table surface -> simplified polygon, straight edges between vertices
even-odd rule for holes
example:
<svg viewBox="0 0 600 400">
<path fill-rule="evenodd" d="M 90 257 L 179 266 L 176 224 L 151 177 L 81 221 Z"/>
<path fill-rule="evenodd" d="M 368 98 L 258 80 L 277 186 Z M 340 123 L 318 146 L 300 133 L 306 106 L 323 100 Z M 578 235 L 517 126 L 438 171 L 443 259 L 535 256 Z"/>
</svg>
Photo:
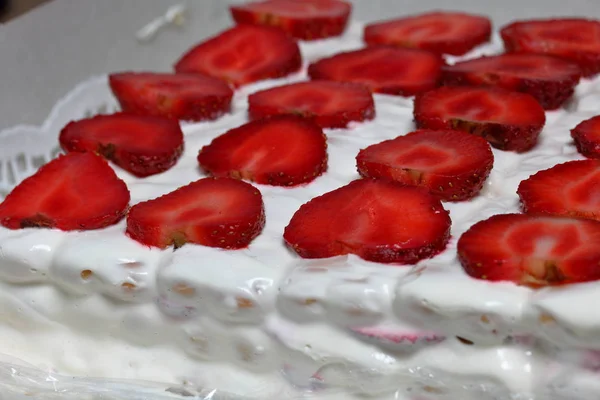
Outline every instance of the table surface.
<svg viewBox="0 0 600 400">
<path fill-rule="evenodd" d="M 244 0 L 187 0 L 188 12 L 186 22 L 182 27 L 172 26 L 164 30 L 150 43 L 141 43 L 135 39 L 135 33 L 149 22 L 162 15 L 172 5 L 186 3 L 180 0 L 53 0 L 0 26 L 0 70 L 2 74 L 0 81 L 0 130 L 18 124 L 42 124 L 55 102 L 67 93 L 78 83 L 93 75 L 122 70 L 142 70 L 169 71 L 173 62 L 187 49 L 204 38 L 221 30 L 231 23 L 227 10 L 227 3 L 238 3 Z M 501 1 L 469 0 L 403 0 L 354 0 L 353 18 L 368 21 L 436 9 L 453 9 L 490 15 L 497 27 L 515 18 L 530 18 L 563 15 L 600 17 L 600 0 L 505 0 Z"/>
</svg>

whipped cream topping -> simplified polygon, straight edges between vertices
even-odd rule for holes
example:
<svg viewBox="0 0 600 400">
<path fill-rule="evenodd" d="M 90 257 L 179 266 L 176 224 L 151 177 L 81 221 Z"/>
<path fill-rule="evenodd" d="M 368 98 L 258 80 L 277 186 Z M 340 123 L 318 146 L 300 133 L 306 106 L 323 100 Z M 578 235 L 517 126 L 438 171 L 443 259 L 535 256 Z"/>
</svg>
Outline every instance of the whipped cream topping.
<svg viewBox="0 0 600 400">
<path fill-rule="evenodd" d="M 445 204 L 452 218 L 452 239 L 446 251 L 413 267 L 371 263 L 351 255 L 320 260 L 302 260 L 284 245 L 282 233 L 294 212 L 308 200 L 359 178 L 354 161 L 360 148 L 413 131 L 412 99 L 375 94 L 376 119 L 351 125 L 349 129 L 325 130 L 328 137 L 329 170 L 309 185 L 293 188 L 256 185 L 263 194 L 267 219 L 264 231 L 247 249 L 229 251 L 188 244 L 176 251 L 151 249 L 126 237 L 124 222 L 100 231 L 72 232 L 39 229 L 9 230 L 0 227 L 0 351 L 63 374 L 148 380 L 220 388 L 260 399 L 307 398 L 339 400 L 366 394 L 381 399 L 486 399 L 551 395 L 559 398 L 600 393 L 597 372 L 600 368 L 600 318 L 592 306 L 600 301 L 599 282 L 535 290 L 508 283 L 493 283 L 472 279 L 464 273 L 456 258 L 456 239 L 474 223 L 495 214 L 520 211 L 516 189 L 521 180 L 558 163 L 580 158 L 568 132 L 579 122 L 593 116 L 600 101 L 600 78 L 581 82 L 572 101 L 563 109 L 547 113 L 547 122 L 536 148 L 524 155 L 494 150 L 495 165 L 480 195 L 468 202 Z M 305 79 L 305 69 L 291 77 L 248 85 L 236 92 L 231 113 L 213 122 L 182 123 L 186 141 L 183 156 L 172 170 L 142 180 L 114 166 L 131 191 L 132 204 L 159 196 L 204 176 L 196 164 L 197 151 L 223 132 L 247 122 L 247 95 L 255 91 Z M 353 24 L 343 37 L 301 44 L 305 65 L 322 57 L 361 47 L 362 24 Z M 461 59 L 500 52 L 502 47 L 497 36 L 493 42 L 477 49 Z"/>
</svg>

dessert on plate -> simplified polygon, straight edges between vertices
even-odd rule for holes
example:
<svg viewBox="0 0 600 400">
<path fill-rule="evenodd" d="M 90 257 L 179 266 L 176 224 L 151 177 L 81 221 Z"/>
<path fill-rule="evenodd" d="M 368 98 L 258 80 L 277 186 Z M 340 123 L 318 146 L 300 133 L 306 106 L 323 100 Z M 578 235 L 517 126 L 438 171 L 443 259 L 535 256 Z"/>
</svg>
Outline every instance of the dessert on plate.
<svg viewBox="0 0 600 400">
<path fill-rule="evenodd" d="M 64 152 L 17 185 L 0 203 L 0 297 L 3 309 L 0 351 L 59 374 L 154 381 L 188 394 L 199 388 L 217 388 L 246 398 L 335 400 L 368 398 L 412 400 L 457 399 L 596 399 L 600 393 L 600 319 L 593 307 L 600 299 L 600 122 L 579 99 L 600 101 L 600 35 L 597 21 L 576 18 L 514 22 L 501 29 L 501 40 L 487 17 L 463 12 L 433 12 L 368 23 L 350 22 L 350 4 L 337 0 L 269 0 L 232 6 L 233 25 L 196 45 L 174 62 L 173 72 L 115 71 L 105 80 L 120 111 L 76 119 L 54 134 Z"/>
</svg>

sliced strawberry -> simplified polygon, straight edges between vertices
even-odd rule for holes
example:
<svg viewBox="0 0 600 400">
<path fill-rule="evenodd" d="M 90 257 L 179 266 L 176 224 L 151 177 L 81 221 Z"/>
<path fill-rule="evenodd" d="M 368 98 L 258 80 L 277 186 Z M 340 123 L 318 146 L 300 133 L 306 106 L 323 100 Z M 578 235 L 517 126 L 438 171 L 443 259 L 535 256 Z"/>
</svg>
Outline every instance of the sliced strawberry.
<svg viewBox="0 0 600 400">
<path fill-rule="evenodd" d="M 438 55 L 424 50 L 397 48 L 390 46 L 378 46 L 359 50 L 341 53 L 325 59 L 320 60 L 310 65 L 308 71 L 309 76 L 314 80 L 318 79 L 360 83 L 365 85 L 375 92 L 406 96 L 410 96 L 436 87 L 440 77 L 443 61 Z"/>
<path fill-rule="evenodd" d="M 126 184 L 118 178 L 107 162 L 100 157 L 91 153 L 71 153 L 59 157 L 44 165 L 32 176 L 23 181 L 9 193 L 0 207 L 0 222 L 5 228 L 16 229 L 33 227 L 48 228 L 57 228 L 65 231 L 99 229 L 116 223 L 123 217 L 127 210 L 130 197 Z"/>
<path fill-rule="evenodd" d="M 282 29 L 292 36 L 303 40 L 312 40 L 341 35 L 345 28 L 351 11 L 351 4 L 337 0 L 267 0 L 233 6 L 230 9 L 234 20 L 239 24 L 256 24 L 276 26 Z"/>
<path fill-rule="evenodd" d="M 600 72 L 600 21 L 573 18 L 554 19 L 519 21 L 510 24 L 501 29 L 501 34 L 506 50 L 512 52 L 538 53 L 552 55 L 571 60 L 579 64 L 584 76 L 591 76 Z"/>
<path fill-rule="evenodd" d="M 364 177 L 389 179 L 403 184 L 426 187 L 436 198 L 445 201 L 459 201 L 471 198 L 480 191 L 493 166 L 493 155 L 490 145 L 482 138 L 459 131 L 445 130 L 420 130 L 370 146 L 360 151 L 356 159 L 359 173 Z"/>
<path fill-rule="evenodd" d="M 297 71 L 301 68 L 302 61 L 300 51 L 296 42 L 283 31 L 273 27 L 244 24 L 229 29 L 197 45 L 184 54 L 176 64 L 175 69 L 177 73 L 200 73 L 219 78 L 235 86 L 241 85 L 260 80 L 281 77 Z"/>
<path fill-rule="evenodd" d="M 577 64 L 550 56 L 531 54 L 505 54 L 496 56 L 484 57 L 460 62 L 451 66 L 443 67 L 443 84 L 450 85 L 497 86 L 507 89 L 530 94 L 546 109 L 555 109 L 559 107 L 570 98 L 581 77 L 581 71 Z"/>
<path fill-rule="evenodd" d="M 431 331 L 417 331 L 413 329 L 403 329 L 395 327 L 381 326 L 376 326 L 372 327 L 360 327 L 351 329 L 352 333 L 361 340 L 394 351 L 399 351 L 403 352 L 412 351 L 417 351 L 427 346 L 439 343 L 445 340 L 445 336 Z"/>
<path fill-rule="evenodd" d="M 579 361 L 579 365 L 585 369 L 590 370 L 596 372 L 600 372 L 600 350 L 591 349 L 587 350 L 583 350 L 580 356 Z"/>
<path fill-rule="evenodd" d="M 481 16 L 455 12 L 442 12 L 438 11 L 370 24 L 365 27 L 364 34 L 364 39 L 367 45 L 377 45 L 384 44 L 423 49 L 442 54 L 462 55 L 481 44 L 489 41 L 491 34 L 491 23 L 488 18 Z"/>
<path fill-rule="evenodd" d="M 571 132 L 571 135 L 579 152 L 583 155 L 589 158 L 600 158 L 600 116 L 596 116 L 578 124 Z"/>
<path fill-rule="evenodd" d="M 520 183 L 517 192 L 521 200 L 523 212 L 533 214 L 545 214 L 595 219 L 600 221 L 600 160 L 580 160 L 559 164 L 549 169 L 538 172 Z"/>
<path fill-rule="evenodd" d="M 110 115 L 101 115 L 77 121 L 72 121 L 61 130 L 59 140 L 62 148 L 68 152 L 95 152 L 112 161 L 119 166 L 137 176 L 143 177 L 159 173 L 169 169 L 176 163 L 183 150 L 183 134 L 177 121 L 166 118 L 119 113 Z"/>
<path fill-rule="evenodd" d="M 233 129 L 214 139 L 211 143 L 200 150 L 197 160 L 203 169 L 214 176 L 246 179 L 258 183 L 279 186 L 292 186 L 312 181 L 327 169 L 327 149 L 326 138 L 321 128 L 313 122 L 297 116 L 283 115 L 261 120 L 253 121 Z"/>
<path fill-rule="evenodd" d="M 323 128 L 344 128 L 352 121 L 361 121 L 373 119 L 375 112 L 373 96 L 367 88 L 358 84 L 327 81 L 310 81 L 290 84 L 265 90 L 252 94 L 248 97 L 250 118 L 256 119 L 279 114 L 294 114 L 313 120 Z"/>
<path fill-rule="evenodd" d="M 433 129 L 453 129 L 468 132 L 483 137 L 494 147 L 503 150 L 521 152 L 529 150 L 537 144 L 537 139 L 545 123 L 545 115 L 544 110 L 536 100 L 528 94 L 510 91 L 498 88 L 474 87 L 442 87 L 422 94 L 416 97 L 414 107 L 414 115 L 417 127 Z"/>
<path fill-rule="evenodd" d="M 163 248 L 171 246 L 178 248 L 187 243 L 194 243 L 212 247 L 234 249 L 246 247 L 261 231 L 265 222 L 264 206 L 260 192 L 251 185 L 238 180 L 226 178 L 205 178 L 191 183 L 172 192 L 155 199 L 139 203 L 132 207 L 127 218 L 127 234 L 135 240 L 145 245 Z"/>
<path fill-rule="evenodd" d="M 139 72 L 123 72 L 109 75 L 109 82 L 112 92 L 117 98 L 123 111 L 135 114 L 157 116 L 190 121 L 213 120 L 229 111 L 233 92 L 227 84 L 219 79 L 200 74 L 178 74 Z"/>
<path fill-rule="evenodd" d="M 347 254 L 355 254 L 367 260 L 376 262 L 413 264 L 423 259 L 431 257 L 444 249 L 449 239 L 451 222 L 449 215 L 440 202 L 422 188 L 400 185 L 395 182 L 361 179 L 318 197 L 301 206 L 292 218 L 284 233 L 284 240 L 303 258 L 324 258 Z"/>
<path fill-rule="evenodd" d="M 473 277 L 491 281 L 509 281 L 522 285 L 538 287 L 589 281 L 600 279 L 600 246 L 600 222 L 582 219 L 535 216 L 520 214 L 506 214 L 491 217 L 474 225 L 459 238 L 458 245 L 458 257 L 465 271 Z"/>
</svg>

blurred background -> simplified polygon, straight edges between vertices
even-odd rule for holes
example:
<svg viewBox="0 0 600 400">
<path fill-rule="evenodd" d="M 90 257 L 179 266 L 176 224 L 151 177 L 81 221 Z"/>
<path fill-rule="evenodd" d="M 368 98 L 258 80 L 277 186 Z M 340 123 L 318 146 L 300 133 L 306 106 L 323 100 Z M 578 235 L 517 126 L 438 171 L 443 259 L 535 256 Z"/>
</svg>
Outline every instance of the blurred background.
<svg viewBox="0 0 600 400">
<path fill-rule="evenodd" d="M 5 22 L 22 14 L 43 3 L 44 3 L 50 0 L 0 0 L 0 23 Z"/>
</svg>

